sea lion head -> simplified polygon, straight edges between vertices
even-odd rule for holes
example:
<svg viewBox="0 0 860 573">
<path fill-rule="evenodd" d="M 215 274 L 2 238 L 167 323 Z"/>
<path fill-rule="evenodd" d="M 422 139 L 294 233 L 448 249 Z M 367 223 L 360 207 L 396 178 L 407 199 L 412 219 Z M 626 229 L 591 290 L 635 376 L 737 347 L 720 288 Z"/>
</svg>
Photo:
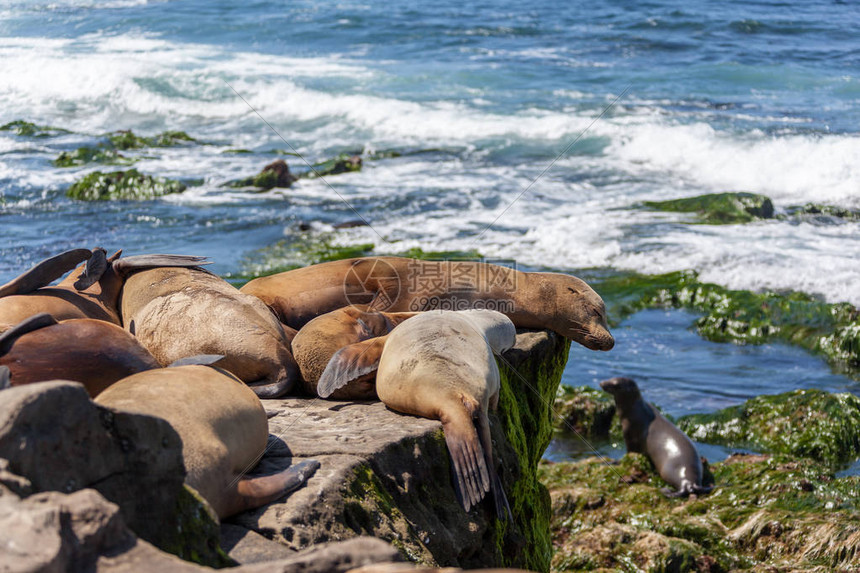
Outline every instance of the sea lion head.
<svg viewBox="0 0 860 573">
<path fill-rule="evenodd" d="M 613 395 L 616 399 L 621 398 L 636 398 L 641 394 L 635 381 L 626 377 L 616 377 L 599 382 L 603 390 Z"/>
<path fill-rule="evenodd" d="M 604 301 L 585 281 L 570 275 L 559 273 L 532 273 L 539 281 L 537 287 L 540 304 L 545 306 L 544 311 L 551 314 L 552 330 L 592 350 L 608 351 L 614 347 L 614 339 L 608 328 Z"/>
</svg>

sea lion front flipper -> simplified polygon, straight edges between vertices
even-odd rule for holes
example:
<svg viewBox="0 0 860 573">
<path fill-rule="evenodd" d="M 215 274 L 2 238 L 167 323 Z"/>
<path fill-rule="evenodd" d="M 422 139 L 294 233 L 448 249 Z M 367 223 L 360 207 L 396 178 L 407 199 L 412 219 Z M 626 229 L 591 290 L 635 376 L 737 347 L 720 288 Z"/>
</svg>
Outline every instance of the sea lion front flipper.
<svg viewBox="0 0 860 573">
<path fill-rule="evenodd" d="M 667 487 L 660 490 L 663 495 L 668 498 L 675 498 L 686 497 L 692 492 L 685 488 L 680 489 L 676 491 L 671 488 Z"/>
<path fill-rule="evenodd" d="M 492 440 L 488 417 L 483 411 L 479 410 L 478 419 L 475 424 L 483 450 L 486 465 L 491 475 L 491 489 L 494 499 L 497 518 L 501 521 L 508 521 L 513 522 L 512 514 L 510 508 L 500 477 L 495 467 L 492 454 Z"/>
<path fill-rule="evenodd" d="M 49 326 L 58 324 L 57 320 L 48 313 L 40 313 L 29 317 L 5 332 L 0 337 L 0 355 L 5 354 L 18 338 L 30 332 Z"/>
<path fill-rule="evenodd" d="M 231 494 L 226 515 L 231 515 L 267 504 L 304 485 L 320 466 L 319 461 L 311 459 L 294 464 L 287 469 L 273 475 L 245 478 L 238 480 Z"/>
<path fill-rule="evenodd" d="M 226 356 L 219 354 L 201 354 L 192 356 L 181 358 L 171 363 L 166 367 L 171 368 L 189 365 L 200 365 L 209 366 L 224 358 Z"/>
<path fill-rule="evenodd" d="M 0 287 L 0 298 L 18 294 L 26 294 L 48 285 L 55 280 L 74 268 L 83 261 L 89 259 L 93 253 L 88 249 L 73 249 L 42 261 L 26 272 Z"/>
<path fill-rule="evenodd" d="M 335 353 L 329 361 L 317 384 L 317 394 L 323 398 L 329 397 L 337 390 L 346 386 L 350 383 L 377 370 L 383 349 L 388 335 L 373 338 L 343 347 Z"/>
<path fill-rule="evenodd" d="M 116 260 L 113 264 L 114 271 L 122 275 L 137 270 L 161 267 L 174 267 L 193 268 L 212 263 L 206 257 L 182 255 L 158 254 L 152 254 L 150 255 L 137 255 Z"/>
<path fill-rule="evenodd" d="M 469 413 L 464 407 L 461 415 L 455 415 L 447 420 L 443 420 L 443 429 L 450 456 L 453 463 L 455 492 L 462 506 L 468 511 L 482 500 L 491 487 L 489 474 L 483 449 L 478 438 L 478 433 Z"/>
<path fill-rule="evenodd" d="M 8 367 L 4 365 L 5 366 L 0 366 L 0 390 L 8 389 L 11 385 L 11 375 L 10 371 Z"/>
<path fill-rule="evenodd" d="M 79 276 L 77 281 L 73 285 L 77 291 L 82 291 L 87 289 L 100 279 L 108 267 L 108 262 L 105 249 L 97 248 L 92 251 L 92 255 L 88 261 L 84 270 Z"/>
</svg>

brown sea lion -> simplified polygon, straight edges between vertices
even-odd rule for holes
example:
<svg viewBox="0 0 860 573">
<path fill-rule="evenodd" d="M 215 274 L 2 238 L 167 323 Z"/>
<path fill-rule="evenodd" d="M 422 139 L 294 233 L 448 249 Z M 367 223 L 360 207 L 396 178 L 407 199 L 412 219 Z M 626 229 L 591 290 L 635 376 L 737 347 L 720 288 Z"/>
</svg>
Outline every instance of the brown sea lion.
<svg viewBox="0 0 860 573">
<path fill-rule="evenodd" d="M 143 268 L 180 266 L 187 267 L 207 264 L 205 258 L 180 255 L 141 255 L 120 259 L 121 250 L 108 258 L 104 249 L 97 248 L 91 251 L 87 249 L 77 249 L 49 258 L 0 288 L 0 333 L 32 315 L 44 312 L 59 320 L 90 318 L 121 324 L 117 306 L 117 301 L 124 279 L 129 273 Z M 47 287 L 50 283 L 71 270 L 83 260 L 87 260 L 86 264 L 79 267 L 55 287 Z"/>
<path fill-rule="evenodd" d="M 134 337 L 120 327 L 101 320 L 91 319 L 75 319 L 58 322 L 49 314 L 43 313 L 28 318 L 0 336 L 0 365 L 8 367 L 10 384 L 15 386 L 57 379 L 64 379 L 82 383 L 93 398 L 116 381 L 136 373 L 159 367 L 158 362 Z"/>
<path fill-rule="evenodd" d="M 177 268 L 157 268 L 137 272 L 126 278 L 121 294 L 120 308 L 123 324 L 164 367 L 182 357 L 200 354 L 221 354 L 225 357 L 216 365 L 231 372 L 250 385 L 260 397 L 271 398 L 287 394 L 300 379 L 299 370 L 289 350 L 289 343 L 283 328 L 277 319 L 259 299 L 242 293 L 224 280 L 201 269 Z"/>
<path fill-rule="evenodd" d="M 366 257 L 324 263 L 252 280 L 241 288 L 242 292 L 256 296 L 268 305 L 283 323 L 295 329 L 300 329 L 316 316 L 353 304 L 373 304 L 375 309 L 390 312 L 410 312 L 440 309 L 462 310 L 468 308 L 494 309 L 508 316 L 517 327 L 548 329 L 594 350 L 610 350 L 615 343 L 607 327 L 604 301 L 583 281 L 567 274 L 538 272 L 527 273 L 488 263 L 464 261 L 426 261 L 397 257 Z"/>
<path fill-rule="evenodd" d="M 515 345 L 516 330 L 513 323 L 501 313 L 484 310 L 466 311 L 434 311 L 423 313 L 400 324 L 389 334 L 380 361 L 376 379 L 376 388 L 380 399 L 391 409 L 441 421 L 456 477 L 455 489 L 465 510 L 477 505 L 488 491 L 493 491 L 498 518 L 503 519 L 509 512 L 504 492 L 493 462 L 488 410 L 497 408 L 501 377 L 494 357 Z"/>
<path fill-rule="evenodd" d="M 244 383 L 226 371 L 209 366 L 188 365 L 179 367 L 151 370 L 125 378 L 102 393 L 95 402 L 122 411 L 159 417 L 170 423 L 182 439 L 184 463 L 187 471 L 186 482 L 195 489 L 213 506 L 220 519 L 273 501 L 306 482 L 319 466 L 318 461 L 310 460 L 295 465 L 282 472 L 270 476 L 247 478 L 242 476 L 256 465 L 265 450 L 268 437 L 268 425 L 266 412 L 259 399 Z"/>
<path fill-rule="evenodd" d="M 317 384 L 325 371 L 330 371 L 328 375 L 338 378 L 346 374 L 343 370 L 348 368 L 353 375 L 347 378 L 350 383 L 329 395 L 334 399 L 376 399 L 374 382 L 376 366 L 380 358 L 387 334 L 398 324 L 418 313 L 385 313 L 373 310 L 364 304 L 342 308 L 320 316 L 310 321 L 297 333 L 292 342 L 292 353 L 299 366 L 305 391 L 310 394 L 317 395 Z M 336 353 L 339 360 L 331 361 Z"/>
<path fill-rule="evenodd" d="M 668 487 L 661 491 L 668 497 L 677 497 L 710 492 L 714 487 L 702 487 L 703 465 L 694 444 L 683 432 L 670 422 L 651 404 L 644 401 L 636 383 L 631 378 L 617 377 L 600 382 L 601 388 L 613 395 L 622 428 L 627 451 L 641 453 L 650 458 L 662 479 L 676 488 L 674 492 Z"/>
</svg>

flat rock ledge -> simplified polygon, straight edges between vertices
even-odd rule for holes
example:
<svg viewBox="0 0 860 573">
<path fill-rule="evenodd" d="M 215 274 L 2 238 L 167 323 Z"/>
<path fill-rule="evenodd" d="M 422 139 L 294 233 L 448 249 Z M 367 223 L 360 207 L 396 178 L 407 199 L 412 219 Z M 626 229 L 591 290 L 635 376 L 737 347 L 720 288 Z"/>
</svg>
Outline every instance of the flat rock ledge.
<svg viewBox="0 0 860 573">
<path fill-rule="evenodd" d="M 335 402 L 318 399 L 289 399 L 263 401 L 271 417 L 269 448 L 256 471 L 262 474 L 274 472 L 306 459 L 316 459 L 322 465 L 305 487 L 270 505 L 235 516 L 222 525 L 222 547 L 240 564 L 273 560 L 318 543 L 345 540 L 365 535 L 388 541 L 410 562 L 437 567 L 517 567 L 547 572 L 551 553 L 549 532 L 550 502 L 548 492 L 537 480 L 537 465 L 552 436 L 551 406 L 567 359 L 569 343 L 551 332 L 520 331 L 516 346 L 499 359 L 503 385 L 497 414 L 491 416 L 495 458 L 502 460 L 499 470 L 514 517 L 513 522 L 497 521 L 490 497 L 467 514 L 456 501 L 448 453 L 440 422 L 395 413 L 379 402 Z"/>
</svg>

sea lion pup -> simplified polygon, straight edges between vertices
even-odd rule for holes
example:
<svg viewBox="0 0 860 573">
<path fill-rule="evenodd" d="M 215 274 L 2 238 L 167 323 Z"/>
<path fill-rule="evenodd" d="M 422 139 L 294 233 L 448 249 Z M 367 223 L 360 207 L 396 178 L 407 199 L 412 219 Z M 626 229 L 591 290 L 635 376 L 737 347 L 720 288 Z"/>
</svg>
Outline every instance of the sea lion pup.
<svg viewBox="0 0 860 573">
<path fill-rule="evenodd" d="M 417 313 L 387 313 L 376 311 L 364 304 L 342 308 L 322 315 L 310 321 L 297 333 L 292 342 L 292 353 L 299 366 L 305 391 L 317 396 L 317 385 L 324 372 L 328 371 L 330 376 L 338 378 L 348 375 L 343 370 L 349 368 L 354 375 L 347 379 L 349 383 L 330 394 L 332 399 L 376 399 L 374 381 L 376 367 L 380 359 L 387 335 L 394 327 Z M 334 354 L 339 356 L 339 360 L 331 361 Z"/>
<path fill-rule="evenodd" d="M 217 365 L 231 372 L 251 386 L 260 398 L 273 398 L 289 393 L 301 376 L 290 351 L 286 335 L 279 321 L 259 299 L 242 293 L 224 280 L 201 269 L 175 268 L 158 268 L 134 273 L 126 279 L 121 294 L 120 307 L 123 324 L 164 367 L 182 357 L 200 354 L 220 354 L 225 356 Z"/>
<path fill-rule="evenodd" d="M 710 492 L 714 486 L 702 487 L 703 469 L 701 459 L 693 443 L 683 432 L 670 422 L 651 404 L 644 401 L 636 383 L 631 378 L 617 377 L 599 383 L 602 389 L 613 395 L 622 427 L 625 443 L 628 451 L 645 454 L 652 462 L 662 479 L 676 488 L 674 492 L 669 488 L 665 488 L 661 491 L 668 497 L 677 497 L 686 496 L 692 493 L 701 494 Z"/>
<path fill-rule="evenodd" d="M 427 261 L 398 257 L 366 257 L 324 263 L 255 279 L 243 286 L 242 292 L 256 296 L 268 305 L 283 323 L 295 329 L 300 329 L 316 316 L 353 304 L 369 304 L 373 301 L 384 301 L 385 305 L 374 304 L 376 309 L 388 312 L 409 312 L 462 307 L 496 309 L 508 316 L 517 327 L 551 330 L 592 350 L 609 350 L 615 345 L 606 322 L 604 301 L 584 281 L 567 274 L 538 272 L 528 273 L 493 264 L 467 261 Z"/>
<path fill-rule="evenodd" d="M 59 322 L 46 312 L 28 318 L 0 336 L 0 364 L 8 368 L 10 385 L 16 386 L 57 379 L 64 379 L 82 383 L 93 398 L 116 381 L 136 373 L 160 367 L 158 362 L 134 337 L 117 325 L 94 319 L 75 319 Z"/>
<path fill-rule="evenodd" d="M 120 325 L 117 301 L 125 277 L 133 271 L 144 268 L 180 266 L 190 267 L 208 264 L 203 257 L 176 255 L 140 255 L 120 259 L 121 250 L 108 258 L 105 249 L 98 248 L 93 250 L 75 249 L 47 259 L 0 288 L 0 333 L 34 314 L 46 312 L 58 320 L 89 318 L 102 320 Z M 87 261 L 56 286 L 52 287 L 46 286 L 71 270 L 82 261 Z"/>
<path fill-rule="evenodd" d="M 237 378 L 222 369 L 200 365 L 187 365 L 177 367 L 152 370 L 131 376 L 116 383 L 96 398 L 98 404 L 122 411 L 164 418 L 182 438 L 184 463 L 187 471 L 186 482 L 200 493 L 213 507 L 220 519 L 271 502 L 303 484 L 320 465 L 316 460 L 309 460 L 295 465 L 277 474 L 262 477 L 246 478 L 241 477 L 255 466 L 264 453 L 268 437 L 268 424 L 266 412 L 256 394 Z"/>
<path fill-rule="evenodd" d="M 515 345 L 516 332 L 514 324 L 501 313 L 485 310 L 465 311 L 434 311 L 423 313 L 400 324 L 389 334 L 380 361 L 376 379 L 376 389 L 380 399 L 391 409 L 441 421 L 456 477 L 454 483 L 458 498 L 466 511 L 480 502 L 487 491 L 493 491 L 498 519 L 505 519 L 509 514 L 508 504 L 493 462 L 488 408 L 497 409 L 501 377 L 493 354 L 499 354 Z"/>
</svg>

